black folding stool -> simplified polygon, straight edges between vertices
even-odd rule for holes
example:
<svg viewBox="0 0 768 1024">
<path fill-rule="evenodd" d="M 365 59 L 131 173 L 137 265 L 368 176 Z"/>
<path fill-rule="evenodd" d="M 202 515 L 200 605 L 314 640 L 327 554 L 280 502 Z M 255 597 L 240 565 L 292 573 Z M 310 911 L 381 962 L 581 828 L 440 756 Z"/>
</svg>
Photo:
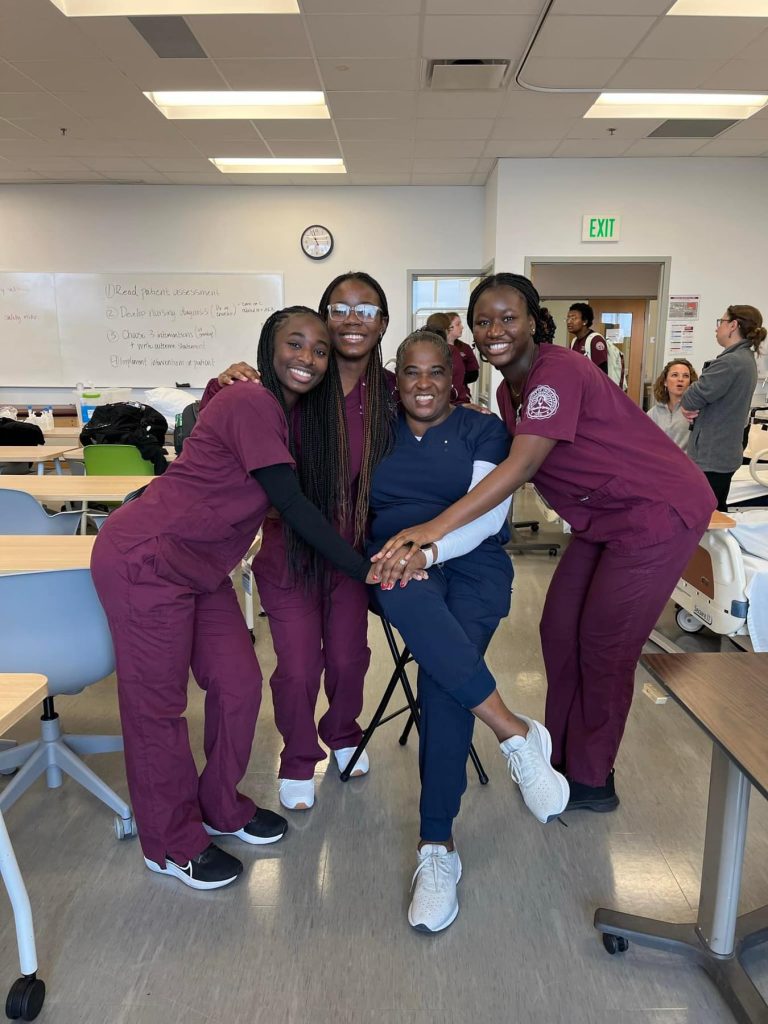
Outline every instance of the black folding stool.
<svg viewBox="0 0 768 1024">
<path fill-rule="evenodd" d="M 392 626 L 388 619 L 377 611 L 395 664 L 393 673 L 376 710 L 357 747 L 340 777 L 342 781 L 347 781 L 376 729 L 380 726 L 404 713 L 409 711 L 409 716 L 399 740 L 400 745 L 405 745 L 413 725 L 419 733 L 420 723 L 420 714 L 414 693 L 406 672 L 406 665 L 414 661 L 407 645 L 403 643 L 402 651 L 398 646 Z M 388 705 L 399 682 L 402 686 L 406 700 L 406 706 L 384 717 Z M 480 784 L 485 785 L 490 781 L 472 743 L 469 753 L 469 757 L 477 772 Z"/>
</svg>

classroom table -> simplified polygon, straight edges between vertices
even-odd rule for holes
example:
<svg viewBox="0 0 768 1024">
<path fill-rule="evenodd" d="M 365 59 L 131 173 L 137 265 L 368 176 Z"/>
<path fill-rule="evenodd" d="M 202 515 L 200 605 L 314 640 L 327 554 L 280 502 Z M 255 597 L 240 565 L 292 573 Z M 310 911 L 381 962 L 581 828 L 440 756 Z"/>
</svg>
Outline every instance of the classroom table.
<svg viewBox="0 0 768 1024">
<path fill-rule="evenodd" d="M 127 476 L 112 475 L 106 476 L 54 475 L 44 476 L 0 476 L 0 488 L 17 490 L 30 494 L 42 503 L 93 502 L 109 502 L 120 503 L 130 493 L 152 483 L 153 477 L 131 475 Z"/>
<path fill-rule="evenodd" d="M 92 549 L 97 537 L 77 534 L 70 536 L 54 535 L 0 535 L 0 574 L 23 572 L 44 572 L 58 570 L 89 568 Z"/>
<path fill-rule="evenodd" d="M 640 662 L 713 741 L 708 807 L 698 916 L 696 923 L 671 923 L 600 908 L 593 919 L 609 953 L 625 952 L 628 940 L 690 958 L 708 973 L 740 1024 L 767 1024 L 768 1006 L 742 965 L 740 958 L 745 951 L 768 941 L 768 905 L 737 917 L 751 786 L 768 798 L 768 653 L 648 654 Z"/>
<path fill-rule="evenodd" d="M 27 1020 L 34 1019 L 42 1007 L 45 996 L 45 984 L 35 976 L 38 967 L 30 903 L 3 817 L 0 811 L 0 867 L 13 911 L 22 977 L 15 982 L 9 993 L 6 1011 L 14 1011 L 8 1015 Z M 12 727 L 29 711 L 41 703 L 47 694 L 47 681 L 45 676 L 34 674 L 4 674 L 0 675 L 0 734 Z"/>
<path fill-rule="evenodd" d="M 72 451 L 73 445 L 62 445 L 50 446 L 46 445 L 30 446 L 14 446 L 0 445 L 0 463 L 32 463 L 37 465 L 37 474 L 42 475 L 44 471 L 44 462 L 53 461 L 55 469 L 58 474 L 62 474 L 61 460 L 67 453 Z"/>
</svg>

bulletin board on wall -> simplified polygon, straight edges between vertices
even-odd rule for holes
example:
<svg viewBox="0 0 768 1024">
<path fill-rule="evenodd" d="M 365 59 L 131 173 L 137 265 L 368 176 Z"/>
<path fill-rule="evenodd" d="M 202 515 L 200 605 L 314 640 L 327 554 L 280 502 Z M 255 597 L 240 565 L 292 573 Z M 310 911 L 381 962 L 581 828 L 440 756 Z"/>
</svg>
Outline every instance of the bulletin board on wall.
<svg viewBox="0 0 768 1024">
<path fill-rule="evenodd" d="M 283 306 L 283 279 L 280 273 L 234 274 L 134 273 L 103 274 L 33 273 L 0 273 L 0 316 L 2 355 L 1 385 L 69 387 L 78 382 L 92 382 L 102 386 L 140 387 L 186 383 L 200 388 L 224 366 L 241 359 L 255 363 L 259 332 L 270 314 Z"/>
</svg>

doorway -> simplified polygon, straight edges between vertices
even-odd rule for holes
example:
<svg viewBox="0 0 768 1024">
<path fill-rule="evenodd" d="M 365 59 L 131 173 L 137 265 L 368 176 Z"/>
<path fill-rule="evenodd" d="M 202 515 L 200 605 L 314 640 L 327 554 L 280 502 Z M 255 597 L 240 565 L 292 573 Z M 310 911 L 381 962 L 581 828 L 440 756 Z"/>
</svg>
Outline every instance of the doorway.
<svg viewBox="0 0 768 1024">
<path fill-rule="evenodd" d="M 651 258 L 604 258 L 532 257 L 526 259 L 526 272 L 538 289 L 543 305 L 548 308 L 556 323 L 555 343 L 570 347 L 571 339 L 564 323 L 570 303 L 577 301 L 589 303 L 595 311 L 594 329 L 604 335 L 618 347 L 624 360 L 625 386 L 628 396 L 642 408 L 647 409 L 651 403 L 653 383 L 663 366 L 665 325 L 662 311 L 666 310 L 670 259 L 665 257 Z"/>
</svg>

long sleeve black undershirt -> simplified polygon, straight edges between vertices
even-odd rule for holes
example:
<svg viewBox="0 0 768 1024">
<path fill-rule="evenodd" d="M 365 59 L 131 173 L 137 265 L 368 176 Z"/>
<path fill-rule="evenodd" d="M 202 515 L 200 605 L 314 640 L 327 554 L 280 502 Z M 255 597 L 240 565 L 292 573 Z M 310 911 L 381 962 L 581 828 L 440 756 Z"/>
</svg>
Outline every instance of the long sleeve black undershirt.
<svg viewBox="0 0 768 1024">
<path fill-rule="evenodd" d="M 337 569 L 352 578 L 364 582 L 371 567 L 371 561 L 365 558 L 343 539 L 317 508 L 301 491 L 295 472 L 288 464 L 278 464 L 251 471 L 252 475 L 264 490 L 272 505 L 280 514 L 284 521 L 308 544 Z"/>
</svg>

